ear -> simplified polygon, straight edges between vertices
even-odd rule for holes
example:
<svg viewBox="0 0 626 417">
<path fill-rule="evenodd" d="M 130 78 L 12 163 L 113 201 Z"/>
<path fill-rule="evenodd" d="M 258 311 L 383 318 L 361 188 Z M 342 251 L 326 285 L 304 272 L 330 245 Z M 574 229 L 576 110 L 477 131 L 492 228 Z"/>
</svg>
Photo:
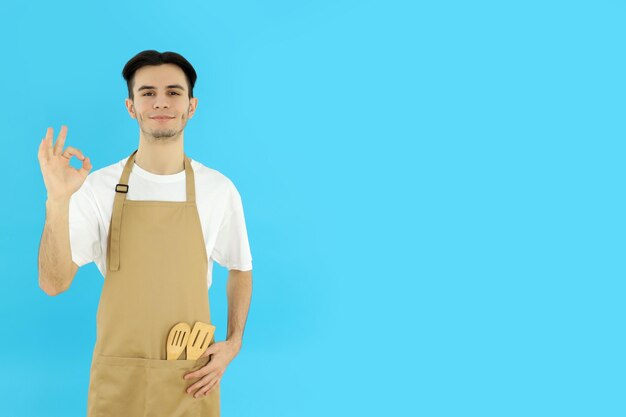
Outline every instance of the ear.
<svg viewBox="0 0 626 417">
<path fill-rule="evenodd" d="M 125 101 L 125 105 L 127 109 L 127 110 L 132 118 L 136 118 L 135 110 L 133 100 L 126 98 Z"/>
<path fill-rule="evenodd" d="M 188 118 L 191 118 L 195 112 L 196 109 L 198 104 L 198 99 L 195 97 L 194 97 L 190 99 L 189 108 L 189 114 Z"/>
</svg>

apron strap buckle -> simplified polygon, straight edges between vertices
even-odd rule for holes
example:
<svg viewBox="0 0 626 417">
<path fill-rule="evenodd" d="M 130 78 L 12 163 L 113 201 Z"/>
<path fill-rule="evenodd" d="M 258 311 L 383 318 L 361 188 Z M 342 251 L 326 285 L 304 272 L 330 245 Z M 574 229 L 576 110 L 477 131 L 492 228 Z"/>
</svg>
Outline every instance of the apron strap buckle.
<svg viewBox="0 0 626 417">
<path fill-rule="evenodd" d="M 115 188 L 115 191 L 121 193 L 127 193 L 128 191 L 128 185 L 126 184 L 117 184 Z M 127 188 L 123 191 L 122 191 L 117 188 L 121 186 L 125 187 Z"/>
</svg>

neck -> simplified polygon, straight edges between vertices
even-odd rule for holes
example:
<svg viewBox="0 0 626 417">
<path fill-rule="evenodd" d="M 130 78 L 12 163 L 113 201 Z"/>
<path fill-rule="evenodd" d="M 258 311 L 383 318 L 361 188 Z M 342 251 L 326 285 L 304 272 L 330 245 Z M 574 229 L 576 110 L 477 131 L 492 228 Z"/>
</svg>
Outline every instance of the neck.
<svg viewBox="0 0 626 417">
<path fill-rule="evenodd" d="M 145 137 L 141 131 L 140 136 L 140 140 L 137 152 L 135 156 L 135 163 L 145 170 L 151 173 L 161 175 L 169 175 L 178 173 L 184 170 L 183 132 L 176 138 L 161 138 Z"/>
</svg>

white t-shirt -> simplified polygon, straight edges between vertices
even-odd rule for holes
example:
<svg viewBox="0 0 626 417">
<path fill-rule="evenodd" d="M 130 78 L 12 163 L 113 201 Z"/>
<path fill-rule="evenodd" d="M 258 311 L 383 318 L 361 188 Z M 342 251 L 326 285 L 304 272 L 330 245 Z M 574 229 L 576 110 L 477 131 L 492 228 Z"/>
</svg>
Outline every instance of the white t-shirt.
<svg viewBox="0 0 626 417">
<path fill-rule="evenodd" d="M 207 284 L 211 286 L 213 261 L 228 269 L 247 271 L 252 269 L 252 259 L 247 234 L 241 197 L 233 182 L 220 172 L 190 158 L 196 186 L 196 202 L 207 252 L 208 264 Z M 104 278 L 106 274 L 106 259 L 109 229 L 115 194 L 115 186 L 119 180 L 128 157 L 118 162 L 90 173 L 81 187 L 70 197 L 69 214 L 69 230 L 72 259 L 79 267 L 94 261 Z M 169 175 L 158 175 L 144 170 L 135 162 L 128 181 L 129 187 L 126 199 L 133 200 L 186 201 L 186 186 L 185 171 Z"/>
</svg>

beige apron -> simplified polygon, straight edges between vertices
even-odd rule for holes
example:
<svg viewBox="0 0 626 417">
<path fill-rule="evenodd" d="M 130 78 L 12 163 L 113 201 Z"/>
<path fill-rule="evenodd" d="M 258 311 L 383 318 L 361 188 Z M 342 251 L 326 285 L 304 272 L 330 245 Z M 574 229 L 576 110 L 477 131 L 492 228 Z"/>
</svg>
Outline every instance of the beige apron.
<svg viewBox="0 0 626 417">
<path fill-rule="evenodd" d="M 178 360 L 166 360 L 166 342 L 169 331 L 177 322 L 186 322 L 192 327 L 197 320 L 211 324 L 207 280 L 208 263 L 199 215 L 196 207 L 194 174 L 188 157 L 184 154 L 184 165 L 186 181 L 186 202 L 127 200 L 128 182 L 137 149 L 128 158 L 117 186 L 108 238 L 107 269 L 97 313 L 97 336 L 92 360 L 88 398 L 88 417 L 217 417 L 220 413 L 220 400 L 219 385 L 213 388 L 209 394 L 196 399 L 185 390 L 199 379 L 184 380 L 183 375 L 208 363 L 210 356 L 187 361 L 185 351 Z"/>
</svg>

